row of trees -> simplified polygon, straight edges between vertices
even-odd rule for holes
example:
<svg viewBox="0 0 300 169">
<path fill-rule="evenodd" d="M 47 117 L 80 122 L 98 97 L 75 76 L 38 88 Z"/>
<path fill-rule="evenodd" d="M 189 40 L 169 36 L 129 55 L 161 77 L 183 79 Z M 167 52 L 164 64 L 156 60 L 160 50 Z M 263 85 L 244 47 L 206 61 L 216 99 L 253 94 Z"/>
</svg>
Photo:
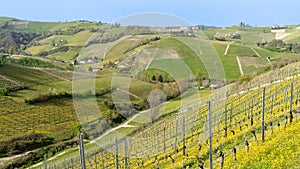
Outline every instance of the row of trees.
<svg viewBox="0 0 300 169">
<path fill-rule="evenodd" d="M 281 40 L 273 40 L 270 42 L 257 42 L 256 44 L 257 46 L 265 48 L 272 51 L 279 52 L 291 52 L 295 53 L 300 52 L 300 44 L 294 43 L 287 43 Z"/>
<path fill-rule="evenodd" d="M 163 83 L 164 82 L 163 79 L 162 75 L 159 75 L 157 79 L 155 75 L 153 75 L 151 80 L 154 82 L 158 82 L 156 81 Z"/>
</svg>

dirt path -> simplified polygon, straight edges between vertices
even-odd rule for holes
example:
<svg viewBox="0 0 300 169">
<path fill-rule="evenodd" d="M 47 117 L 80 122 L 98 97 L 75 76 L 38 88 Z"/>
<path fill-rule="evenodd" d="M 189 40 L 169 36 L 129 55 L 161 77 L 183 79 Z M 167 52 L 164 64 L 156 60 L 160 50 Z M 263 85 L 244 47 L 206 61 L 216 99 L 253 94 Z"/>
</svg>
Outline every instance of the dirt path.
<svg viewBox="0 0 300 169">
<path fill-rule="evenodd" d="M 224 54 L 224 56 L 226 56 L 230 47 L 230 44 L 228 44 Z"/>
<path fill-rule="evenodd" d="M 282 39 L 290 35 L 292 33 L 286 33 L 285 29 L 282 29 L 278 30 L 273 30 L 270 32 L 275 33 L 276 33 L 275 39 L 278 40 Z"/>
<path fill-rule="evenodd" d="M 142 98 L 138 96 L 125 90 L 118 88 L 115 90 L 120 91 L 121 91 L 130 95 L 136 98 Z"/>
<path fill-rule="evenodd" d="M 252 47 L 251 46 L 252 51 L 259 57 L 261 57 L 261 55 Z"/>
<path fill-rule="evenodd" d="M 19 83 L 4 76 L 0 75 L 0 78 L 2 78 L 15 84 L 19 84 Z"/>
<path fill-rule="evenodd" d="M 139 116 L 151 110 L 149 109 L 144 111 L 143 111 L 135 115 L 127 121 L 124 123 L 114 128 L 111 128 L 111 129 L 107 131 L 99 137 L 91 141 L 91 143 L 97 142 L 99 140 L 105 136 L 117 130 L 118 129 L 123 128 L 134 127 L 136 126 L 130 125 L 128 124 Z M 169 101 L 167 102 L 162 103 L 164 104 L 162 104 L 158 106 L 163 106 L 169 103 Z"/>
<path fill-rule="evenodd" d="M 22 154 L 20 154 L 8 157 L 0 158 L 0 163 L 2 163 L 13 160 L 17 158 L 22 158 L 20 157 L 26 156 L 26 153 Z"/>
<path fill-rule="evenodd" d="M 30 156 L 32 152 L 33 151 L 29 151 L 27 152 L 22 154 L 14 155 L 13 156 L 0 158 L 0 169 L 1 167 L 2 166 L 8 164 L 12 161 L 14 160 L 18 160 L 23 158 L 27 156 Z"/>
<path fill-rule="evenodd" d="M 73 149 L 77 149 L 77 147 L 76 147 L 69 149 L 59 153 L 59 154 L 56 155 L 46 160 L 49 161 L 50 161 L 56 158 L 65 154 L 70 151 L 75 150 Z M 31 166 L 30 168 L 32 168 L 43 165 L 44 163 L 44 161 L 40 162 Z"/>
<path fill-rule="evenodd" d="M 266 58 L 270 65 L 273 65 L 270 60 L 269 57 L 266 57 Z"/>
<path fill-rule="evenodd" d="M 66 81 L 70 81 L 70 80 L 63 77 L 59 76 L 45 70 L 45 69 L 35 68 L 43 72 L 55 77 L 62 80 Z"/>
<path fill-rule="evenodd" d="M 241 63 L 239 57 L 240 56 L 236 56 L 238 64 L 240 70 L 240 74 L 243 75 L 244 74 Z"/>
</svg>

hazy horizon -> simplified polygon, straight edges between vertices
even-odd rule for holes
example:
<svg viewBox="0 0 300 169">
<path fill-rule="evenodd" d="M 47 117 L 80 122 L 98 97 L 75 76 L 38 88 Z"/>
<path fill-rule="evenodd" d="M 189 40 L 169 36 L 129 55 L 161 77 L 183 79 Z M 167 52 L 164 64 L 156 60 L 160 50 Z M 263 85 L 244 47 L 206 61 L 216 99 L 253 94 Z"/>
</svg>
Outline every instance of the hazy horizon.
<svg viewBox="0 0 300 169">
<path fill-rule="evenodd" d="M 61 1 L 55 0 L 42 2 L 37 0 L 20 1 L 14 0 L 2 2 L 0 9 L 0 16 L 12 17 L 24 20 L 50 22 L 59 21 L 63 22 L 80 20 L 99 21 L 107 23 L 114 23 L 115 21 L 130 15 L 146 13 L 160 13 L 173 15 L 183 19 L 194 25 L 204 25 L 222 27 L 232 26 L 240 22 L 243 22 L 253 26 L 293 25 L 298 25 L 300 22 L 296 14 L 300 2 L 295 0 L 277 1 L 261 1 L 257 0 L 247 1 L 230 0 L 226 1 L 217 0 L 205 1 L 192 0 L 186 1 L 180 1 L 176 0 L 172 1 L 168 0 L 164 1 L 154 0 L 153 1 L 139 0 L 124 1 L 116 0 L 107 1 L 91 0 L 87 2 L 79 1 Z"/>
</svg>

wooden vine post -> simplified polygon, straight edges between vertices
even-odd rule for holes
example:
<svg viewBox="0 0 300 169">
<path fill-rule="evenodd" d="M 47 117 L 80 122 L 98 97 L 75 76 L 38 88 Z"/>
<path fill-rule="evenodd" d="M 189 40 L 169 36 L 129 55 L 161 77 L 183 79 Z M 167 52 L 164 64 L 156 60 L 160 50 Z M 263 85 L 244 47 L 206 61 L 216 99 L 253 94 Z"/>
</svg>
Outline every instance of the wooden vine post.
<svg viewBox="0 0 300 169">
<path fill-rule="evenodd" d="M 212 115 L 211 106 L 211 102 L 208 102 L 208 118 L 209 128 L 209 132 L 210 138 L 209 136 L 210 144 L 210 151 L 209 155 L 210 163 L 210 169 L 214 168 L 213 167 L 212 164 L 213 166 L 213 157 L 212 159 L 213 154 L 212 139 L 213 135 L 212 134 Z"/>
<path fill-rule="evenodd" d="M 81 132 L 79 135 L 79 144 L 80 156 L 80 160 L 82 169 L 86 169 L 85 159 L 84 150 L 83 135 Z"/>
<path fill-rule="evenodd" d="M 262 96 L 262 142 L 266 141 L 265 140 L 265 131 L 264 116 L 265 102 L 265 88 L 266 90 L 265 86 L 263 89 Z"/>
<path fill-rule="evenodd" d="M 115 140 L 115 168 L 118 169 L 119 169 L 119 165 L 118 156 L 118 150 L 119 152 L 118 147 L 118 141 L 116 137 Z"/>
<path fill-rule="evenodd" d="M 291 91 L 290 96 L 290 123 L 292 123 L 293 119 L 293 83 L 291 83 L 290 88 L 290 93 Z"/>
</svg>

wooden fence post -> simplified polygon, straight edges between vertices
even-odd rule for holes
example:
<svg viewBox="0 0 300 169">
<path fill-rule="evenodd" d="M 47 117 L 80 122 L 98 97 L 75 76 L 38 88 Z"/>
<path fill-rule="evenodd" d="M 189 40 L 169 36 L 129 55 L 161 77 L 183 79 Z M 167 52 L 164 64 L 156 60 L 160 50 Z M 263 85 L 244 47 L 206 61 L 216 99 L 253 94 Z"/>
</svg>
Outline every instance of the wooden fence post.
<svg viewBox="0 0 300 169">
<path fill-rule="evenodd" d="M 47 162 L 46 155 L 44 155 L 44 169 L 47 169 Z"/>
<path fill-rule="evenodd" d="M 210 163 L 210 169 L 214 168 L 213 167 L 212 164 L 213 166 L 213 161 L 212 154 L 213 156 L 212 150 L 213 152 L 212 147 L 213 149 L 212 144 L 212 136 L 213 138 L 212 131 L 212 115 L 211 102 L 208 102 L 208 118 L 209 128 L 209 132 L 210 138 L 209 136 L 210 142 L 210 154 L 209 152 L 210 156 L 209 155 Z"/>
<path fill-rule="evenodd" d="M 177 147 L 178 143 L 178 138 L 177 140 L 178 134 L 178 118 L 176 121 L 175 137 L 175 153 L 179 152 L 178 151 Z"/>
<path fill-rule="evenodd" d="M 116 137 L 115 139 L 115 168 L 118 169 L 119 169 L 119 163 L 118 156 L 119 158 L 118 153 L 118 141 Z"/>
<path fill-rule="evenodd" d="M 263 89 L 262 96 L 262 142 L 266 141 L 265 140 L 265 131 L 264 116 L 265 102 L 265 88 L 266 90 L 265 86 Z"/>
<path fill-rule="evenodd" d="M 124 137 L 124 146 L 125 152 L 124 150 L 125 156 L 124 154 L 125 158 L 125 169 L 129 168 L 128 167 L 128 160 L 129 162 L 128 158 L 129 160 L 128 150 L 128 146 L 126 137 Z"/>
<path fill-rule="evenodd" d="M 86 169 L 85 159 L 84 150 L 83 135 L 81 132 L 79 135 L 79 144 L 80 156 L 80 160 L 82 169 Z"/>
<path fill-rule="evenodd" d="M 291 91 L 290 96 L 290 123 L 292 123 L 293 119 L 293 83 L 291 83 L 290 88 L 290 93 Z"/>
<path fill-rule="evenodd" d="M 224 122 L 225 124 L 224 133 L 225 131 L 224 136 L 226 139 L 227 135 L 227 105 L 225 102 L 225 113 L 224 117 L 225 115 Z"/>
<path fill-rule="evenodd" d="M 232 116 L 233 111 L 232 113 L 233 109 L 233 103 L 231 102 L 230 115 L 230 127 L 232 123 L 232 118 L 233 114 Z"/>
</svg>

